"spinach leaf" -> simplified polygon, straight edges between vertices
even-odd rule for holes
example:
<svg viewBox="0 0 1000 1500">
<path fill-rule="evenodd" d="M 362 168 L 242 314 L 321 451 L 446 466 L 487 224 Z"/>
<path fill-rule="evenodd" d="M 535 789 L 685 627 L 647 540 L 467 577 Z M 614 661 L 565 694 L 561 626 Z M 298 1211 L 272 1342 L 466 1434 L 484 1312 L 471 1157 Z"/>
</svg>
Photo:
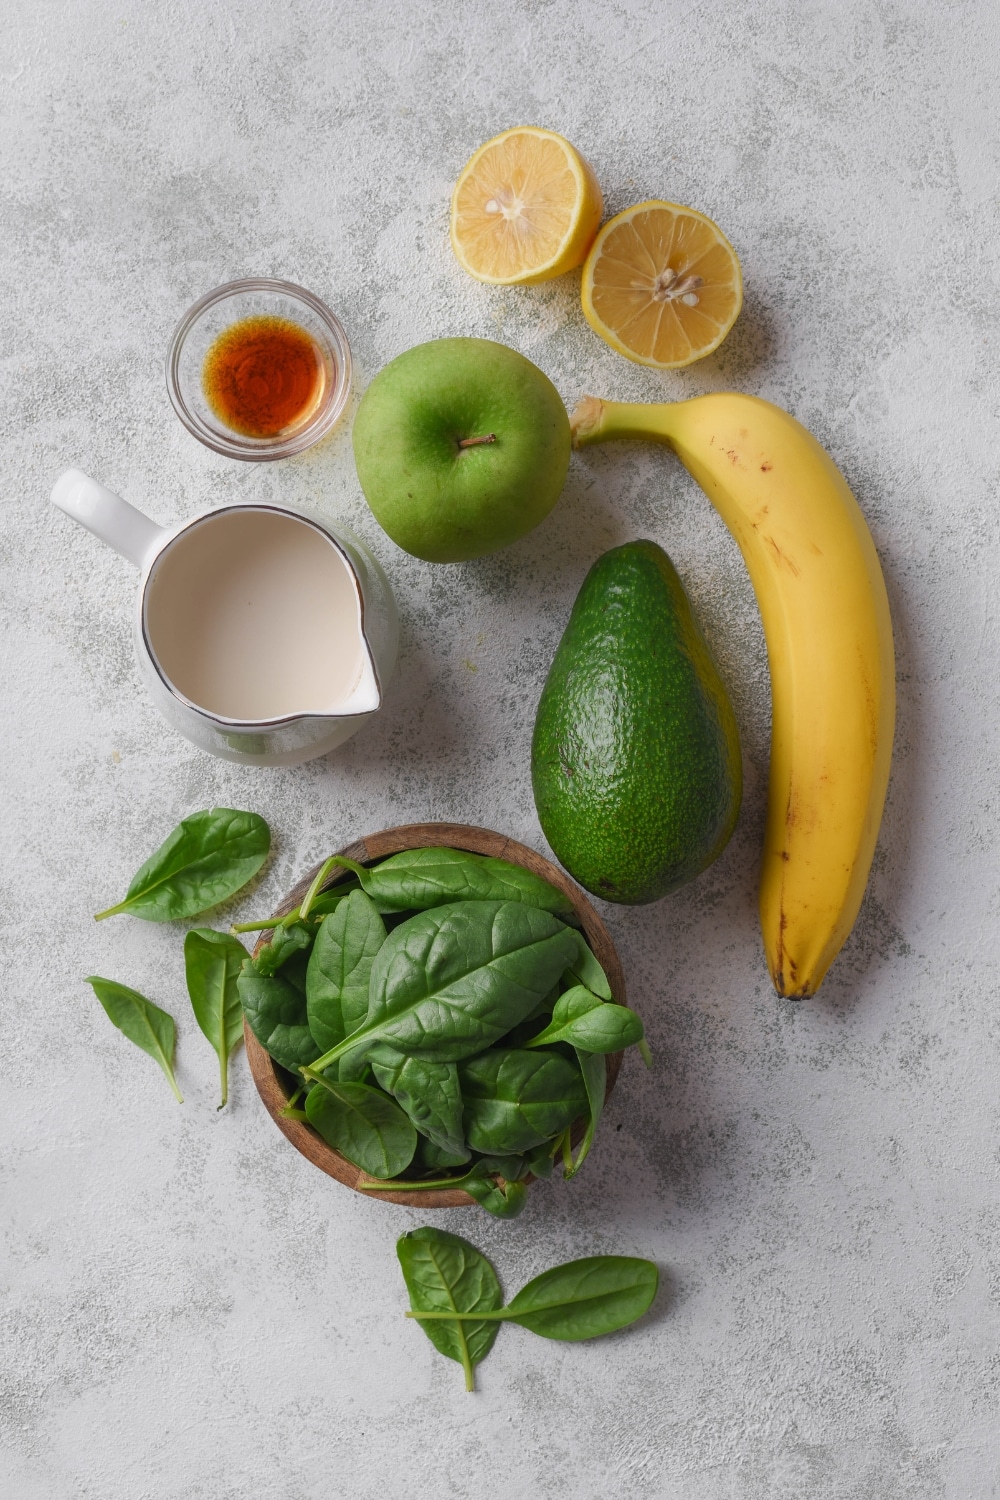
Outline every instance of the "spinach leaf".
<svg viewBox="0 0 1000 1500">
<path fill-rule="evenodd" d="M 553 1156 L 552 1143 L 547 1141 L 529 1153 L 525 1158 L 524 1171 L 539 1179 L 546 1179 L 551 1176 L 553 1169 Z"/>
<path fill-rule="evenodd" d="M 429 1336 L 431 1322 L 467 1325 L 472 1318 L 481 1324 L 513 1322 L 541 1336 L 562 1341 L 581 1341 L 611 1333 L 638 1320 L 650 1307 L 658 1287 L 658 1267 L 646 1259 L 619 1256 L 592 1256 L 557 1266 L 530 1281 L 508 1305 L 495 1308 L 477 1307 L 469 1315 L 446 1307 L 411 1310 L 406 1317 L 420 1317 Z"/>
<path fill-rule="evenodd" d="M 228 1059 L 242 1037 L 242 1010 L 237 988 L 237 979 L 248 954 L 242 944 L 229 935 L 212 930 L 195 928 L 187 933 L 184 946 L 186 981 L 191 1004 L 198 1025 L 215 1050 L 219 1059 L 221 1099 L 219 1109 L 224 1107 L 228 1098 Z"/>
<path fill-rule="evenodd" d="M 337 883 L 329 892 L 322 889 L 335 869 L 362 870 L 366 868 L 341 855 L 334 855 L 327 858 L 318 869 L 298 909 L 301 919 L 317 914 L 325 908 L 330 909 L 329 902 L 340 894 L 359 888 L 359 882 L 357 878 Z M 373 897 L 378 911 L 385 913 L 397 911 L 397 907 L 391 903 L 385 904 Z"/>
<path fill-rule="evenodd" d="M 308 1025 L 306 996 L 304 990 L 293 983 L 289 973 L 267 977 L 257 974 L 248 958 L 237 981 L 238 992 L 246 1020 L 256 1038 L 279 1064 L 293 1073 L 317 1058 L 319 1050 Z"/>
<path fill-rule="evenodd" d="M 402 1188 L 411 1193 L 436 1193 L 443 1188 L 463 1188 L 492 1214 L 499 1218 L 515 1218 L 525 1206 L 525 1196 L 510 1196 L 509 1190 L 517 1185 L 521 1188 L 528 1169 L 525 1157 L 477 1157 L 466 1172 L 428 1181 L 378 1182 L 358 1182 L 358 1189 L 364 1193 L 383 1193 L 390 1190 L 394 1193 Z M 505 1179 L 502 1187 L 493 1178 Z M 493 1199 L 494 1192 L 499 1193 L 498 1199 Z M 420 1144 L 416 1149 L 420 1155 Z"/>
<path fill-rule="evenodd" d="M 330 891 L 321 892 L 311 904 L 308 914 L 309 920 L 317 921 L 334 910 L 352 891 L 360 888 L 355 880 L 336 884 Z M 301 906 L 296 906 L 283 915 L 273 915 L 267 918 L 233 925 L 229 930 L 233 933 L 259 931 L 291 925 L 301 919 Z"/>
<path fill-rule="evenodd" d="M 353 890 L 321 924 L 310 958 L 306 978 L 307 1012 L 309 1026 L 320 1051 L 329 1051 L 361 1025 L 368 1011 L 370 975 L 374 958 L 386 939 L 385 925 L 369 897 L 362 890 Z"/>
<path fill-rule="evenodd" d="M 369 1062 L 361 1050 L 351 1054 L 347 1054 L 338 1061 L 325 1070 L 324 1077 L 337 1079 L 342 1082 L 359 1082 L 369 1084 L 374 1083 L 374 1076 Z"/>
<path fill-rule="evenodd" d="M 92 986 L 98 999 L 112 1023 L 130 1040 L 155 1059 L 165 1075 L 178 1102 L 183 1102 L 175 1078 L 173 1064 L 176 1035 L 175 1023 L 172 1017 L 138 992 L 116 982 L 91 975 L 86 981 Z"/>
<path fill-rule="evenodd" d="M 461 1151 L 452 1153 L 441 1149 L 425 1136 L 419 1135 L 417 1149 L 412 1166 L 420 1171 L 436 1175 L 451 1168 L 463 1166 L 469 1159 L 468 1148 L 463 1146 Z"/>
<path fill-rule="evenodd" d="M 502 1177 L 508 1185 L 521 1180 L 527 1173 L 526 1157 L 520 1155 L 502 1156 L 478 1156 L 464 1173 L 430 1180 L 405 1180 L 401 1181 L 358 1184 L 359 1190 L 368 1191 L 399 1190 L 424 1191 L 447 1189 L 467 1189 L 472 1192 L 470 1183 L 487 1181 L 493 1186 L 492 1180 L 494 1176 Z"/>
<path fill-rule="evenodd" d="M 576 1050 L 607 1055 L 642 1043 L 644 1036 L 643 1023 L 637 1014 L 626 1007 L 607 1002 L 567 1022 L 559 1035 L 549 1039 L 573 1046 Z"/>
<path fill-rule="evenodd" d="M 419 848 L 400 852 L 369 868 L 337 855 L 327 862 L 331 868 L 337 865 L 352 870 L 367 892 L 387 909 L 399 911 L 424 910 L 460 900 L 517 901 L 572 919 L 575 911 L 569 899 L 547 881 L 524 868 L 499 859 L 446 848 Z"/>
<path fill-rule="evenodd" d="M 603 1001 L 583 984 L 576 984 L 567 989 L 560 995 L 553 999 L 550 1014 L 548 1018 L 552 1029 L 559 1029 L 568 1022 L 607 1002 Z M 545 1031 L 551 1029 L 547 1024 Z"/>
<path fill-rule="evenodd" d="M 319 893 L 310 906 L 309 915 L 311 919 L 317 919 L 334 911 L 342 901 L 348 897 L 353 891 L 360 889 L 360 885 L 355 880 L 346 880 L 338 883 L 330 889 Z"/>
<path fill-rule="evenodd" d="M 473 1367 L 490 1351 L 498 1324 L 511 1321 L 543 1337 L 564 1341 L 580 1341 L 611 1333 L 634 1322 L 649 1309 L 658 1288 L 658 1268 L 650 1261 L 633 1257 L 593 1256 L 558 1266 L 531 1280 L 506 1307 L 492 1265 L 471 1245 L 460 1237 L 427 1227 L 404 1236 L 396 1246 L 412 1304 L 405 1317 L 416 1319 L 441 1353 L 464 1364 L 467 1390 L 473 1387 Z"/>
<path fill-rule="evenodd" d="M 392 932 L 377 954 L 371 972 L 369 1009 L 364 1025 L 323 1056 L 317 1066 L 323 1068 L 347 1051 L 382 1040 L 402 1052 L 441 1062 L 458 1061 L 484 1049 L 504 1035 L 538 1004 L 575 956 L 577 934 L 552 915 L 518 902 L 455 902 L 409 918 Z"/>
<path fill-rule="evenodd" d="M 524 1045 L 527 1049 L 561 1043 L 571 1045 L 579 1051 L 608 1054 L 640 1042 L 644 1035 L 643 1024 L 639 1017 L 627 1007 L 601 1001 L 583 986 L 576 986 L 560 997 L 555 1006 L 550 1024 Z"/>
<path fill-rule="evenodd" d="M 381 1090 L 358 1083 L 336 1081 L 323 1077 L 307 1096 L 305 1107 L 309 1121 L 322 1137 L 348 1160 L 372 1177 L 391 1178 L 406 1169 L 413 1157 L 417 1142 L 416 1131 L 399 1106 Z"/>
<path fill-rule="evenodd" d="M 297 953 L 308 951 L 314 942 L 316 929 L 300 921 L 287 926 L 279 925 L 274 929 L 270 941 L 262 946 L 256 957 L 252 960 L 254 971 L 264 977 L 270 977 L 283 967 Z"/>
<path fill-rule="evenodd" d="M 466 1060 L 458 1068 L 465 1108 L 464 1120 L 467 1143 L 475 1150 L 487 1153 L 522 1153 L 540 1145 L 568 1127 L 587 1107 L 586 1089 L 579 1069 L 559 1053 L 497 1048 Z"/>
<path fill-rule="evenodd" d="M 576 1174 L 589 1153 L 604 1106 L 607 1082 L 607 1070 L 604 1054 L 577 1051 L 576 1056 L 586 1088 L 589 1107 L 589 1117 L 585 1133 L 576 1157 L 564 1170 L 564 1179 L 569 1180 Z"/>
<path fill-rule="evenodd" d="M 384 1044 L 376 1044 L 367 1055 L 378 1085 L 395 1098 L 417 1130 L 451 1158 L 451 1164 L 459 1164 L 469 1159 L 470 1153 L 465 1144 L 462 1125 L 463 1101 L 459 1085 L 457 1064 L 440 1063 L 399 1053 Z"/>
<path fill-rule="evenodd" d="M 497 1182 L 491 1177 L 474 1177 L 466 1180 L 463 1185 L 466 1191 L 488 1212 L 496 1217 L 506 1219 L 518 1216 L 525 1208 L 527 1197 L 527 1189 L 524 1183 L 516 1180 Z"/>
<path fill-rule="evenodd" d="M 604 1000 L 609 1001 L 613 998 L 610 985 L 602 967 L 582 934 L 577 932 L 577 952 L 573 961 L 567 966 L 570 974 L 579 982 Z"/>
<path fill-rule="evenodd" d="M 654 1263 L 640 1258 L 617 1256 L 595 1256 L 581 1259 L 553 1268 L 530 1281 L 503 1310 L 501 1317 L 544 1337 L 564 1341 L 581 1341 L 615 1331 L 635 1321 L 648 1310 L 658 1287 L 658 1269 Z"/>
<path fill-rule="evenodd" d="M 135 875 L 122 902 L 96 914 L 96 921 L 124 911 L 154 922 L 194 917 L 225 900 L 244 886 L 263 865 L 270 848 L 270 833 L 266 822 L 254 813 L 221 808 L 196 813 L 181 822 Z"/>
<path fill-rule="evenodd" d="M 547 1024 L 551 1019 L 553 1008 L 561 993 L 558 984 L 533 1010 L 523 1021 L 506 1033 L 503 1042 L 506 1047 L 520 1047 L 537 1033 L 540 1026 Z"/>
<path fill-rule="evenodd" d="M 500 1309 L 503 1297 L 495 1271 L 487 1258 L 461 1237 L 428 1226 L 404 1234 L 397 1244 L 397 1252 L 409 1296 L 412 1316 L 428 1312 L 472 1315 L 466 1321 L 422 1322 L 421 1326 L 439 1352 L 464 1366 L 466 1390 L 474 1390 L 474 1368 L 488 1353 L 496 1337 L 497 1325 L 476 1320 L 475 1313 Z"/>
<path fill-rule="evenodd" d="M 520 1180 L 527 1173 L 526 1158 L 522 1153 L 512 1154 L 504 1154 L 482 1155 L 475 1161 L 471 1175 L 486 1176 L 500 1176 L 509 1182 Z"/>
</svg>

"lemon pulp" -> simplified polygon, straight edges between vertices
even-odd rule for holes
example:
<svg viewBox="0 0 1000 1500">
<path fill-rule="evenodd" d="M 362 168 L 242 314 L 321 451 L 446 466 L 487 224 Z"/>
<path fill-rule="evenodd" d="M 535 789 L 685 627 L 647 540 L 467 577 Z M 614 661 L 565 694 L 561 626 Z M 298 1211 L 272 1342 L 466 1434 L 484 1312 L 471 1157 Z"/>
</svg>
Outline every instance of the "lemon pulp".
<svg viewBox="0 0 1000 1500">
<path fill-rule="evenodd" d="M 452 197 L 451 238 L 456 256 L 466 271 L 480 280 L 494 284 L 528 284 L 550 279 L 582 264 L 598 230 L 602 209 L 601 192 L 591 168 L 567 140 L 554 132 L 534 127 L 517 127 L 489 140 L 474 154 L 459 177 Z"/>
<path fill-rule="evenodd" d="M 717 349 L 737 318 L 742 302 L 742 280 L 738 257 L 714 221 L 694 209 L 651 199 L 612 218 L 599 232 L 587 257 L 582 280 L 583 311 L 592 328 L 616 351 L 639 363 L 659 368 L 676 368 L 689 364 Z"/>
</svg>

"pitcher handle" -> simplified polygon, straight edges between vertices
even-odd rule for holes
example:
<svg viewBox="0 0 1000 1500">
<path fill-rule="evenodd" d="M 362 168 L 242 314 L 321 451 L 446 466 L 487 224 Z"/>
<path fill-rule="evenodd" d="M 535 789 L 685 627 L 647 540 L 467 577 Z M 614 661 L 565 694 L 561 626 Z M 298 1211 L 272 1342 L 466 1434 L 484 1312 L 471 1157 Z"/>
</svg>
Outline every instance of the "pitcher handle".
<svg viewBox="0 0 1000 1500">
<path fill-rule="evenodd" d="M 58 478 L 51 492 L 51 500 L 61 510 L 143 570 L 161 545 L 166 531 L 123 499 L 76 468 L 69 468 Z"/>
</svg>

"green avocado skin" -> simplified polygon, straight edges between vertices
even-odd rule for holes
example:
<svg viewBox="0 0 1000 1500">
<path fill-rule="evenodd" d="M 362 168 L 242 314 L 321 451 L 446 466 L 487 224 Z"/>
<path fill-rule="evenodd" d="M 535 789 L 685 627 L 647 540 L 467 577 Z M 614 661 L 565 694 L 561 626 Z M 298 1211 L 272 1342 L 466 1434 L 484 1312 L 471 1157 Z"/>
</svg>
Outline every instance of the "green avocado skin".
<svg viewBox="0 0 1000 1500">
<path fill-rule="evenodd" d="M 731 703 L 675 568 L 661 547 L 641 539 L 606 552 L 593 565 L 582 586 L 540 697 L 532 744 L 532 784 L 540 825 L 559 860 L 583 887 L 608 901 L 630 904 L 653 902 L 694 878 L 718 857 L 733 832 L 741 805 L 742 779 L 739 735 Z"/>
</svg>

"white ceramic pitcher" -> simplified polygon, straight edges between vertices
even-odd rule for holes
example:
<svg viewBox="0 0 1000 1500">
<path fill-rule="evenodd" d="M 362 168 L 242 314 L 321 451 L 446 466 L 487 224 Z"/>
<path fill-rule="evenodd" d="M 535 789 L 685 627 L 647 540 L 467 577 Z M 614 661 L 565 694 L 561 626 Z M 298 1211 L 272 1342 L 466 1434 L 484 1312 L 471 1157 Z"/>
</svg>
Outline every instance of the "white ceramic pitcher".
<svg viewBox="0 0 1000 1500">
<path fill-rule="evenodd" d="M 136 565 L 141 571 L 133 640 L 141 673 L 157 707 L 178 731 L 202 749 L 227 759 L 255 765 L 293 765 L 325 754 L 348 739 L 377 712 L 396 663 L 398 627 L 394 600 L 381 568 L 362 543 L 348 531 L 301 507 L 247 504 L 215 508 L 168 529 L 158 525 L 113 492 L 74 468 L 59 477 L 50 496 L 58 507 Z M 239 664 L 245 701 L 266 704 L 272 681 L 276 700 L 301 690 L 302 702 L 281 701 L 278 713 L 256 711 L 253 717 L 234 716 L 223 700 L 233 695 L 221 679 L 197 701 L 170 677 L 187 678 L 188 689 L 218 643 L 211 639 L 211 596 L 205 604 L 206 581 L 231 582 L 228 560 L 252 555 L 256 571 L 240 584 L 246 594 L 247 658 Z M 336 593 L 340 629 L 300 633 L 265 676 L 253 675 L 261 630 L 293 628 L 269 593 L 269 536 L 282 539 L 284 603 L 309 608 L 312 586 L 317 610 L 329 612 Z M 309 563 L 299 591 L 289 571 L 299 557 Z M 327 700 L 318 703 L 310 699 L 312 681 L 327 682 Z M 297 668 L 291 687 L 280 669 L 281 658 Z M 230 620 L 226 650 L 233 662 L 233 628 Z M 325 579 L 337 587 L 317 589 Z"/>
</svg>

